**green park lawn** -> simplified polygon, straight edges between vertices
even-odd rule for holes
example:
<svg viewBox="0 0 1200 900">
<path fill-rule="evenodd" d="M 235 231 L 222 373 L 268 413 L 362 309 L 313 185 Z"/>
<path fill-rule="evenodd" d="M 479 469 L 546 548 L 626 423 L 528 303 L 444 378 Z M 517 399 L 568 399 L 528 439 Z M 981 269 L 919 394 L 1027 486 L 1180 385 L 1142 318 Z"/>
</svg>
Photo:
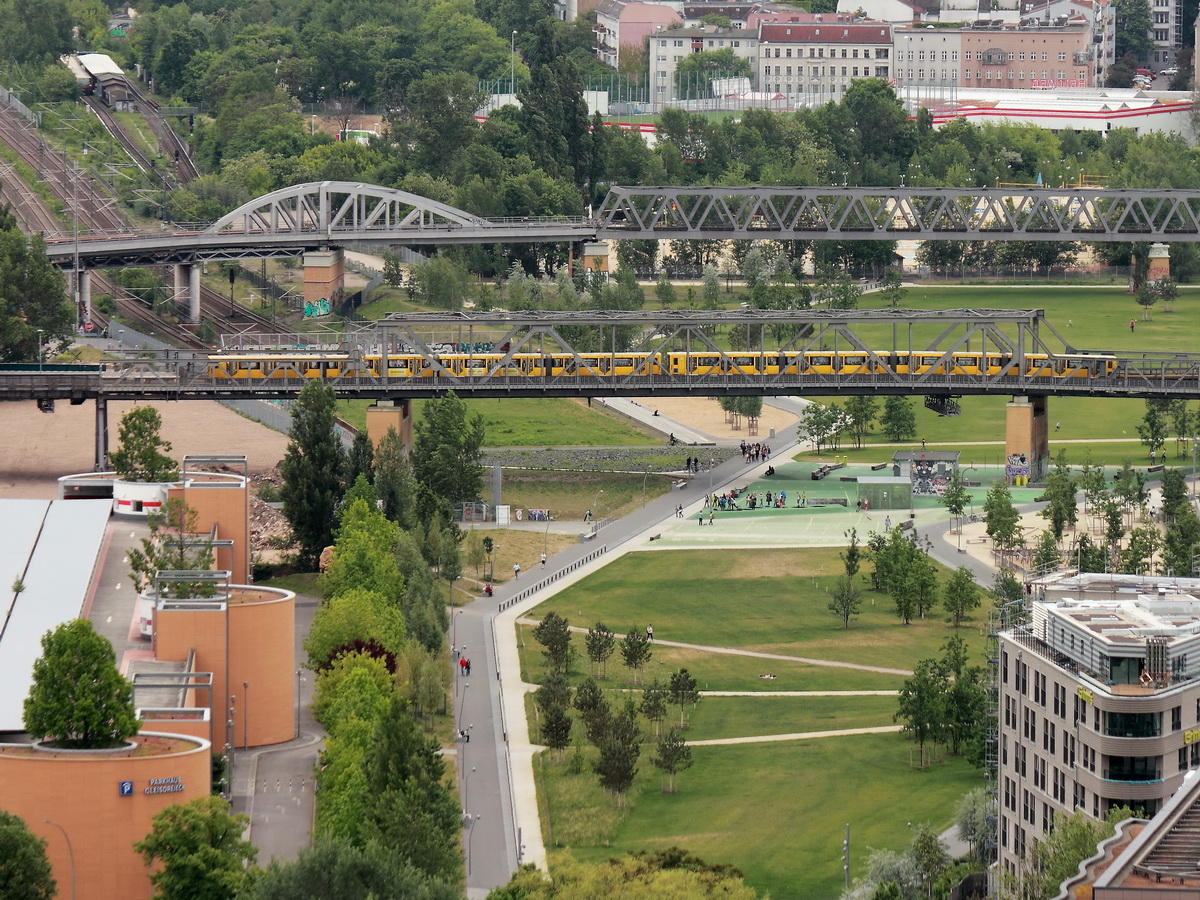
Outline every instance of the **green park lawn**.
<svg viewBox="0 0 1200 900">
<path fill-rule="evenodd" d="M 902 735 L 867 735 L 788 742 L 692 748 L 694 766 L 678 775 L 678 794 L 661 794 L 659 772 L 648 762 L 649 749 L 644 747 L 628 808 L 615 808 L 590 769 L 590 750 L 581 750 L 585 767 L 573 775 L 569 750 L 559 762 L 552 751 L 539 754 L 536 767 L 543 810 L 543 836 L 549 849 L 569 847 L 572 855 L 583 860 L 600 860 L 632 850 L 659 850 L 679 846 L 711 863 L 729 863 L 744 871 L 748 883 L 776 900 L 834 898 L 840 893 L 843 875 L 840 861 L 845 824 L 851 824 L 851 876 L 861 876 L 870 848 L 903 849 L 912 838 L 906 823 L 927 824 L 939 831 L 951 825 L 960 796 L 981 784 L 981 776 L 961 759 L 948 757 L 925 771 L 910 767 L 911 742 Z"/>
<path fill-rule="evenodd" d="M 828 591 L 842 567 L 836 549 L 796 550 L 661 551 L 628 554 L 556 595 L 532 611 L 539 618 L 552 610 L 583 628 L 602 620 L 616 632 L 652 623 L 656 638 L 711 646 L 730 647 L 909 670 L 917 660 L 939 655 L 942 644 L 955 632 L 938 608 L 932 617 L 903 626 L 886 596 L 866 591 L 861 613 L 848 633 L 828 607 Z M 973 622 L 958 630 L 978 659 L 984 643 L 978 625 L 985 613 L 979 609 Z"/>
<path fill-rule="evenodd" d="M 662 438 L 601 407 L 588 407 L 586 402 L 567 399 L 540 398 L 536 399 L 466 399 L 468 414 L 478 413 L 484 418 L 486 447 L 608 446 L 662 446 Z M 338 402 L 338 415 L 358 429 L 365 429 L 366 411 L 371 401 L 343 400 Z M 421 415 L 421 400 L 414 403 L 414 418 Z"/>
<path fill-rule="evenodd" d="M 503 473 L 503 501 L 515 508 L 549 509 L 556 519 L 582 519 L 595 500 L 599 509 L 594 511 L 597 515 L 624 516 L 671 490 L 671 477 L 658 475 L 569 472 L 505 469 Z"/>
</svg>

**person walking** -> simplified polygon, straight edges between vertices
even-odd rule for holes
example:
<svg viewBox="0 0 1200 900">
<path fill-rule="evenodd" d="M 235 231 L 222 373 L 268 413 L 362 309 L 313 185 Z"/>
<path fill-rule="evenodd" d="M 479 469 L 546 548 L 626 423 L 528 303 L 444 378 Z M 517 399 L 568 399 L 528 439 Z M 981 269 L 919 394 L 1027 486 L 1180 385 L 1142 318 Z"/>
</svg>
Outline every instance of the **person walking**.
<svg viewBox="0 0 1200 900">
<path fill-rule="evenodd" d="M 547 555 L 545 552 L 542 552 L 540 557 L 541 567 L 544 568 L 546 567 Z"/>
<path fill-rule="evenodd" d="M 653 642 L 653 630 L 652 625 L 648 624 L 646 628 L 646 633 L 648 642 Z"/>
<path fill-rule="evenodd" d="M 1135 321 L 1136 320 L 1132 319 L 1129 322 L 1129 326 L 1131 333 L 1135 331 Z"/>
<path fill-rule="evenodd" d="M 514 563 L 513 566 L 514 579 L 519 579 L 520 567 L 519 563 Z"/>
</svg>

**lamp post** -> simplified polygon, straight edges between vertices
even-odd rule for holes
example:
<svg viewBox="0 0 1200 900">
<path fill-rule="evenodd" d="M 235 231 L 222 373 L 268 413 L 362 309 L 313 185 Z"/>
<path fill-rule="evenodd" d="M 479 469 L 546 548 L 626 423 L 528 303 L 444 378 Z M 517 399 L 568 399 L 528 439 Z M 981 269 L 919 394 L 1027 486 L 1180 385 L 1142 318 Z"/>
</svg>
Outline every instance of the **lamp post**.
<svg viewBox="0 0 1200 900">
<path fill-rule="evenodd" d="M 301 669 L 296 669 L 296 676 L 297 680 L 295 710 L 295 737 L 299 739 L 300 733 L 300 720 L 301 698 Z"/>
<path fill-rule="evenodd" d="M 589 511 L 591 512 L 594 518 L 597 509 L 597 505 L 599 496 L 604 493 L 604 489 L 600 488 L 595 495 Z"/>
<path fill-rule="evenodd" d="M 75 890 L 76 880 L 75 863 L 73 851 L 73 846 L 68 833 L 62 825 L 46 817 L 43 822 L 53 825 L 61 831 L 67 844 L 71 870 L 71 894 L 72 900 L 75 898 Z"/>
<path fill-rule="evenodd" d="M 39 372 L 43 367 L 43 336 L 44 332 L 43 329 L 37 329 L 38 341 L 37 351 Z"/>
<path fill-rule="evenodd" d="M 518 33 L 517 29 L 511 32 L 510 47 L 510 92 L 515 99 L 515 39 Z"/>
<path fill-rule="evenodd" d="M 471 776 L 476 771 L 476 767 L 472 767 L 466 774 L 464 778 L 464 790 L 463 799 L 464 813 L 469 804 L 469 780 Z"/>
<path fill-rule="evenodd" d="M 481 818 L 481 815 L 475 815 L 472 819 L 468 831 L 467 860 L 467 871 L 468 877 L 471 873 L 471 850 L 474 827 Z"/>
<path fill-rule="evenodd" d="M 463 687 L 461 700 L 458 711 L 458 723 L 456 726 L 456 730 L 461 731 L 462 708 L 465 707 L 465 703 L 467 692 L 470 686 L 470 682 L 464 682 Z"/>
<path fill-rule="evenodd" d="M 457 609 L 453 616 L 452 639 L 452 645 L 457 648 L 456 631 L 457 621 L 458 617 L 462 615 L 463 611 L 462 609 Z"/>
</svg>

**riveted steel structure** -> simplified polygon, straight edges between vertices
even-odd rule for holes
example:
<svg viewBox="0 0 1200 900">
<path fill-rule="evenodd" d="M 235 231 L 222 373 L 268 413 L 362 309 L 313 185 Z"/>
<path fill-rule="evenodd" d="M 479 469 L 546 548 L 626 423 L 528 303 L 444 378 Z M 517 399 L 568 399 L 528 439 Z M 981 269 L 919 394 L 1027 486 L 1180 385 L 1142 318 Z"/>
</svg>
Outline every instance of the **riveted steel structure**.
<svg viewBox="0 0 1200 900">
<path fill-rule="evenodd" d="M 979 240 L 1200 241 L 1200 191 L 1065 188 L 823 187 L 615 187 L 611 188 L 598 214 L 600 236 L 611 238 L 724 238 L 728 239 Z"/>
<path fill-rule="evenodd" d="M 729 239 L 979 240 L 1200 241 L 1200 191 L 1115 190 L 1080 188 L 877 188 L 838 186 L 802 187 L 613 187 L 595 217 L 485 218 L 403 191 L 353 181 L 298 184 L 254 199 L 203 230 L 125 234 L 48 239 L 47 254 L 58 265 L 100 267 L 176 264 L 263 257 L 298 256 L 313 250 L 355 245 L 410 246 L 482 243 L 581 242 L 605 239 L 702 238 Z"/>
</svg>

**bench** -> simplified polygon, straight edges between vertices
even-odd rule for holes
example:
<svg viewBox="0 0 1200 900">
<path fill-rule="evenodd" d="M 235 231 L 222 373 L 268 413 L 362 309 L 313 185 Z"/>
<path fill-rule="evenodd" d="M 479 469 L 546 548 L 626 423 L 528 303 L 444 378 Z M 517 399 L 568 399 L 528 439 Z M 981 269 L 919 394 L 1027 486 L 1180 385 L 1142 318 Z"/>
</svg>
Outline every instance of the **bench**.
<svg viewBox="0 0 1200 900">
<path fill-rule="evenodd" d="M 687 487 L 688 483 L 686 480 L 680 480 L 673 483 L 673 487 L 676 489 L 683 489 Z"/>
<path fill-rule="evenodd" d="M 1147 467 L 1147 473 L 1153 473 L 1162 471 L 1166 467 L 1162 464 L 1158 464 Z"/>
<path fill-rule="evenodd" d="M 967 539 L 966 543 L 971 544 L 986 544 L 989 540 L 988 536 L 985 535 L 978 538 L 971 538 Z"/>
<path fill-rule="evenodd" d="M 806 501 L 808 506 L 817 506 L 840 505 L 848 508 L 848 500 L 845 498 L 815 498 Z"/>
<path fill-rule="evenodd" d="M 879 464 L 875 464 L 871 466 L 871 471 L 879 471 L 888 467 L 889 463 L 885 462 Z"/>
<path fill-rule="evenodd" d="M 905 519 L 907 520 L 902 520 L 898 526 L 899 530 L 903 532 L 904 531 L 911 530 L 914 526 L 914 521 L 911 519 Z"/>
</svg>

